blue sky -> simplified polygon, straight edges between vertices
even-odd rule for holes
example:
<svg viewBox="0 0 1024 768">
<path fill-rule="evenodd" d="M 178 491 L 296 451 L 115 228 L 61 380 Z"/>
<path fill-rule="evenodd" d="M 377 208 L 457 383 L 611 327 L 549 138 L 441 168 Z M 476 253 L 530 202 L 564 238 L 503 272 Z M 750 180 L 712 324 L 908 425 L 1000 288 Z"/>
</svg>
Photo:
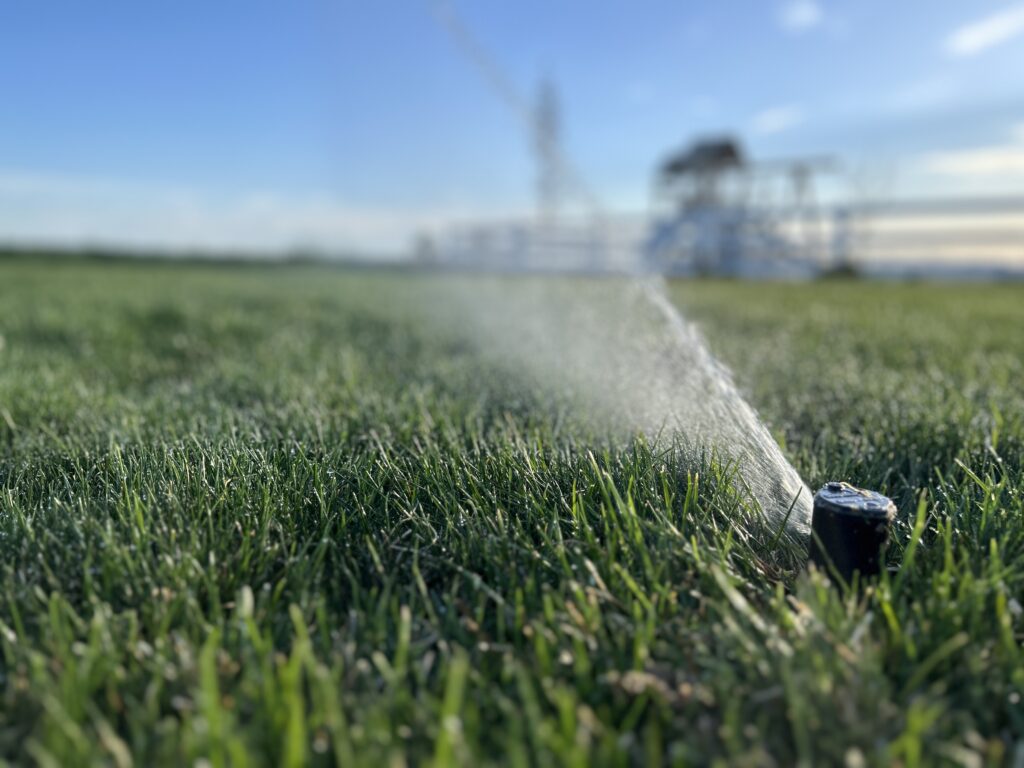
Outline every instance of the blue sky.
<svg viewBox="0 0 1024 768">
<path fill-rule="evenodd" d="M 452 220 L 530 212 L 536 174 L 525 129 L 438 23 L 430 0 L 246 2 L 64 2 L 7 0 L 0 30 L 0 240 L 92 241 L 174 246 L 392 249 L 404 246 L 416 230 Z M 611 208 L 643 209 L 657 158 L 697 135 L 726 130 L 739 134 L 755 157 L 827 152 L 840 158 L 859 194 L 886 195 L 1024 193 L 1024 4 L 981 0 L 906 2 L 804 0 L 691 2 L 603 0 L 452 0 L 458 16 L 528 98 L 544 76 L 558 84 L 566 151 Z"/>
</svg>

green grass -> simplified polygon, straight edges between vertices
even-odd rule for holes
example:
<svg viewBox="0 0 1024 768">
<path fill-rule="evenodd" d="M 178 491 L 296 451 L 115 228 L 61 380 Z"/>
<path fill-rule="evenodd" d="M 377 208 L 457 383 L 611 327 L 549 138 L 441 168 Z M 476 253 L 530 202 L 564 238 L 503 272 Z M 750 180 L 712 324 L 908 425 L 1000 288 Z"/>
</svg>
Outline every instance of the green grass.
<svg viewBox="0 0 1024 768">
<path fill-rule="evenodd" d="M 1024 286 L 678 284 L 672 295 L 699 322 L 811 486 L 839 477 L 888 492 L 901 505 L 890 559 L 900 570 L 858 596 L 800 572 L 801 552 L 773 541 L 720 466 L 690 464 L 639 439 L 626 446 L 565 425 L 557 406 L 418 317 L 412 308 L 433 277 L 309 268 L 10 261 L 0 262 L 0 751 L 12 763 L 131 765 L 463 764 L 994 765 L 1024 760 L 1024 473 Z"/>
</svg>

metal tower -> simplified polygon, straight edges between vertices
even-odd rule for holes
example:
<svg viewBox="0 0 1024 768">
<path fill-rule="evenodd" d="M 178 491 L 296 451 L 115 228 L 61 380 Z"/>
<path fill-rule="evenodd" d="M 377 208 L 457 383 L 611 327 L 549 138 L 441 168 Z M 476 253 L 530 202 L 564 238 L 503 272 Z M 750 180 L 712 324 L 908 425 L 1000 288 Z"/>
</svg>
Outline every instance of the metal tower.
<svg viewBox="0 0 1024 768">
<path fill-rule="evenodd" d="M 563 191 L 562 168 L 563 162 L 560 147 L 560 109 L 557 91 L 551 79 L 545 79 L 540 82 L 534 116 L 534 149 L 537 161 L 537 206 L 538 220 L 542 226 L 552 226 L 558 218 L 560 199 Z"/>
</svg>

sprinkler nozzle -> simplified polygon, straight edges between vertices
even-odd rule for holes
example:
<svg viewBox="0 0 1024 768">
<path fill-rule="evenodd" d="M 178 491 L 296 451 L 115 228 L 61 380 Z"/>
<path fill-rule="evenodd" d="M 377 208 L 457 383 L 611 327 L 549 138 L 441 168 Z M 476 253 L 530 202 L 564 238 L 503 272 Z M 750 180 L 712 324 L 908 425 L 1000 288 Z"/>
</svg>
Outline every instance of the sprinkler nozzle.
<svg viewBox="0 0 1024 768">
<path fill-rule="evenodd" d="M 896 508 L 892 500 L 876 492 L 857 488 L 845 482 L 829 482 L 814 495 L 809 560 L 834 578 L 838 577 L 848 584 L 852 582 L 855 573 L 860 573 L 862 578 L 879 575 L 885 563 L 885 549 L 889 536 L 890 525 L 896 514 Z"/>
</svg>

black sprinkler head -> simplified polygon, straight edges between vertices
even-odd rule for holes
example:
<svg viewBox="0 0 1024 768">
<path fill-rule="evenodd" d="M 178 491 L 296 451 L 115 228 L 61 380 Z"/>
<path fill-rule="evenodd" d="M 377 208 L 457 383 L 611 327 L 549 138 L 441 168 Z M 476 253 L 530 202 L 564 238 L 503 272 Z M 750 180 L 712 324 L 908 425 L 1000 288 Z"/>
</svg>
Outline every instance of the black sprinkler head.
<svg viewBox="0 0 1024 768">
<path fill-rule="evenodd" d="M 885 549 L 889 536 L 890 525 L 896 514 L 896 507 L 890 499 L 876 492 L 857 488 L 845 482 L 829 482 L 818 491 L 814 498 L 809 559 L 833 578 L 838 576 L 847 584 L 852 583 L 854 574 L 860 572 L 861 578 L 879 575 L 885 563 Z"/>
</svg>

